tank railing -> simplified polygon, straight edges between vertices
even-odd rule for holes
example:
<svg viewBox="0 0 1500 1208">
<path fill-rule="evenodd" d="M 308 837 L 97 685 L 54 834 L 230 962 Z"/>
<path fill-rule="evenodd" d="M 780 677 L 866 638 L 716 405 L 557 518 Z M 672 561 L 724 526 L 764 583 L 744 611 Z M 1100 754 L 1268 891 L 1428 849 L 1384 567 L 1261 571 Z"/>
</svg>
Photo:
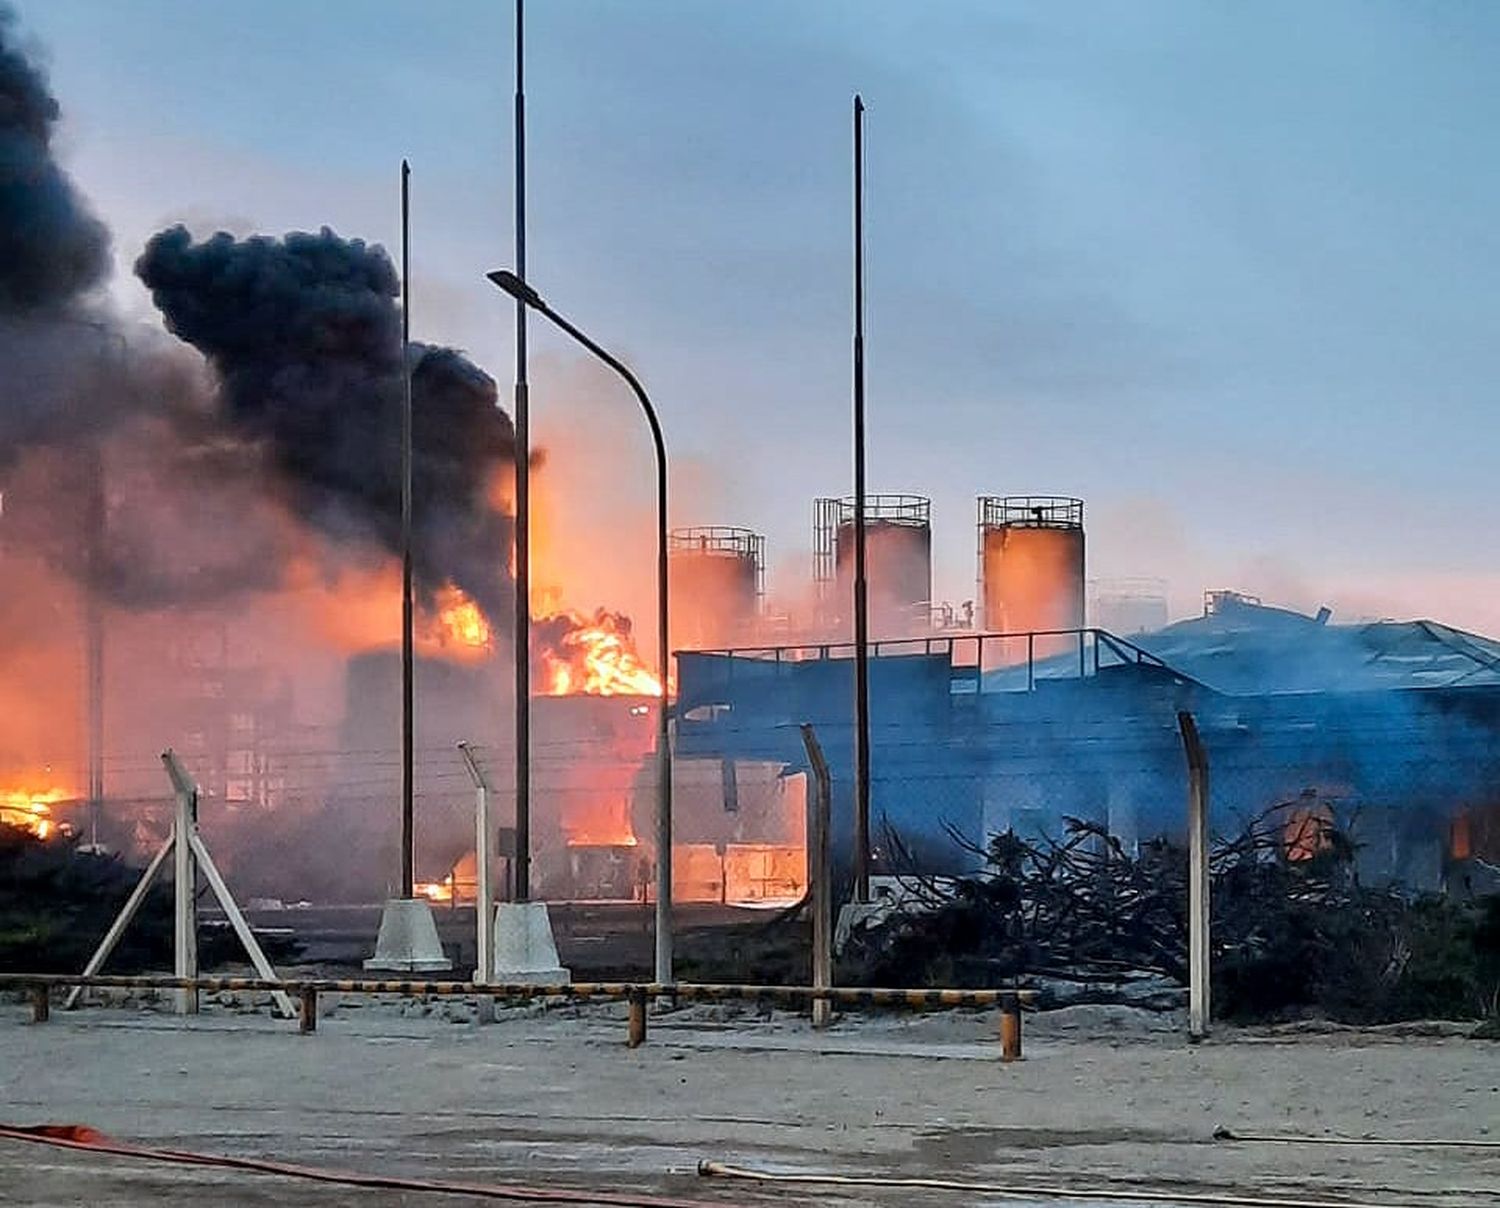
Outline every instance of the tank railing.
<svg viewBox="0 0 1500 1208">
<path fill-rule="evenodd" d="M 930 523 L 931 509 L 931 498 L 913 494 L 866 494 L 865 501 L 867 524 L 881 523 L 920 526 Z M 855 499 L 851 496 L 831 500 L 835 507 L 838 526 L 852 524 L 855 510 Z"/>
<path fill-rule="evenodd" d="M 965 673 L 955 679 L 975 683 L 977 693 L 1019 690 L 1020 670 L 1025 669 L 1025 691 L 1035 691 L 1038 681 L 1091 677 L 1113 665 L 1147 665 L 1166 668 L 1167 663 L 1129 640 L 1097 627 L 1018 631 L 1005 631 L 878 640 L 870 643 L 870 655 L 874 658 L 946 656 L 952 671 Z M 812 662 L 853 658 L 856 646 L 851 641 L 774 646 L 729 648 L 679 652 L 775 663 Z M 985 672 L 1014 672 L 1018 686 L 985 688 Z M 1025 658 L 1007 656 L 1024 641 Z"/>
<path fill-rule="evenodd" d="M 685 553 L 705 552 L 734 554 L 749 558 L 759 558 L 765 538 L 752 530 L 741 527 L 725 526 L 696 526 L 671 530 L 669 537 L 669 548 L 672 552 Z"/>
<path fill-rule="evenodd" d="M 981 496 L 978 500 L 978 520 L 981 527 L 1018 527 L 1081 528 L 1083 524 L 1083 500 L 1072 497 L 1046 496 Z"/>
</svg>

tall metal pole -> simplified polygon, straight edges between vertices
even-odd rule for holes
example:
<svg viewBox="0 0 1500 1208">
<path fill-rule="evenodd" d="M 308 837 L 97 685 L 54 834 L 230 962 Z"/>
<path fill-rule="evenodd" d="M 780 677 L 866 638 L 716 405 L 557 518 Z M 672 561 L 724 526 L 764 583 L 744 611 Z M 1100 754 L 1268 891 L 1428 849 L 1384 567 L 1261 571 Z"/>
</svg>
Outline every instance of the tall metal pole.
<svg viewBox="0 0 1500 1208">
<path fill-rule="evenodd" d="M 855 95 L 853 111 L 854 163 L 854 301 L 853 388 L 854 498 L 855 560 L 853 589 L 855 661 L 855 807 L 853 868 L 855 901 L 869 902 L 870 737 L 866 507 L 863 236 L 863 104 L 860 95 Z"/>
<path fill-rule="evenodd" d="M 651 432 L 656 463 L 657 523 L 658 673 L 662 694 L 658 715 L 656 839 L 657 855 L 655 923 L 655 980 L 662 985 L 673 981 L 672 886 L 672 766 L 668 709 L 668 689 L 671 660 L 669 637 L 668 464 L 663 432 L 654 406 L 636 375 L 622 362 L 564 317 L 553 310 L 529 284 L 512 272 L 499 270 L 486 274 L 494 284 L 539 313 L 615 371 L 631 387 L 645 415 Z"/>
<path fill-rule="evenodd" d="M 89 449 L 90 480 L 87 486 L 85 608 L 88 789 L 90 844 L 97 852 L 104 793 L 104 745 L 105 637 L 99 585 L 102 575 L 105 517 L 103 461 L 98 444 L 94 442 Z"/>
<path fill-rule="evenodd" d="M 410 361 L 410 280 L 409 163 L 403 158 L 401 169 L 402 319 L 401 345 L 403 390 L 401 470 L 402 625 L 401 894 L 403 900 L 414 897 L 414 744 L 413 727 L 414 683 L 414 655 L 413 644 L 414 610 L 412 542 L 413 448 L 412 371 Z"/>
<path fill-rule="evenodd" d="M 515 811 L 514 894 L 517 901 L 529 901 L 530 763 L 529 470 L 529 404 L 527 322 L 527 304 L 516 299 L 516 362 L 514 396 L 515 459 L 515 570 L 514 655 L 515 745 Z M 523 0 L 516 0 L 515 29 L 516 78 L 514 103 L 515 145 L 515 256 L 518 274 L 524 281 L 526 272 L 525 231 L 525 133 Z"/>
<path fill-rule="evenodd" d="M 673 925 L 672 920 L 673 870 L 672 766 L 668 709 L 671 657 L 669 645 L 669 584 L 667 459 L 662 433 L 655 412 L 642 388 L 629 375 L 647 416 L 652 433 L 657 463 L 657 528 L 658 674 L 661 690 L 658 712 L 657 755 L 658 784 L 656 826 L 657 860 L 655 926 L 655 980 L 661 984 L 673 983 Z"/>
</svg>

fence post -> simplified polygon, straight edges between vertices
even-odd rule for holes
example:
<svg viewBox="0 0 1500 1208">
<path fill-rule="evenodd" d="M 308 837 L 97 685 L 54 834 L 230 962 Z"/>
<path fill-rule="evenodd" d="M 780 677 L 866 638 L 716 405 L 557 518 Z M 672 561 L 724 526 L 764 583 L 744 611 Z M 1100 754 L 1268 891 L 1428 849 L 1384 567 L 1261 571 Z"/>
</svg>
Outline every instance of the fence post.
<svg viewBox="0 0 1500 1208">
<path fill-rule="evenodd" d="M 494 969 L 494 929 L 495 909 L 492 876 L 494 836 L 491 826 L 489 784 L 468 743 L 460 741 L 457 746 L 475 787 L 476 799 L 476 887 L 475 900 L 476 922 L 476 966 L 473 980 L 483 986 L 492 984 Z M 493 1023 L 495 1016 L 495 1002 L 493 997 L 481 992 L 477 1004 L 477 1023 Z M 453 898 L 457 902 L 456 877 Z"/>
<path fill-rule="evenodd" d="M 198 786 L 182 769 L 169 749 L 161 756 L 173 786 L 175 802 L 174 849 L 174 975 L 179 978 L 197 979 L 199 971 L 197 944 L 197 868 L 191 838 L 197 826 Z M 198 1014 L 199 996 L 197 988 L 178 989 L 176 1007 L 177 1014 Z"/>
<path fill-rule="evenodd" d="M 1191 712 L 1179 711 L 1178 718 L 1189 774 L 1188 817 L 1189 864 L 1189 1036 L 1193 1042 L 1208 1036 L 1211 1021 L 1210 958 L 1210 902 L 1208 808 L 1208 759 Z"/>
<path fill-rule="evenodd" d="M 50 998 L 49 987 L 43 983 L 32 987 L 32 994 L 33 1022 L 38 1024 L 47 1022 L 50 1018 Z"/>
<path fill-rule="evenodd" d="M 831 805 L 831 776 L 812 724 L 803 723 L 800 728 L 813 774 L 813 783 L 807 806 L 807 867 L 812 918 L 812 985 L 815 990 L 828 989 L 832 983 L 832 884 L 829 841 Z M 813 1027 L 824 1028 L 831 1022 L 832 1004 L 828 998 L 814 998 L 811 1005 Z"/>
</svg>

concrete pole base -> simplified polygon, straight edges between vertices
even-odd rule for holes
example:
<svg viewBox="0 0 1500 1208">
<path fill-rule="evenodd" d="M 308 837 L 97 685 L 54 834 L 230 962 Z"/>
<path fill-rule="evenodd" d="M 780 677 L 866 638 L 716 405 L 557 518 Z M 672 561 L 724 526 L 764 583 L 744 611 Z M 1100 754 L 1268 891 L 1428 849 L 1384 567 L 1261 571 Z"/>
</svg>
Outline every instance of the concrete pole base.
<svg viewBox="0 0 1500 1208">
<path fill-rule="evenodd" d="M 367 971 L 413 973 L 447 972 L 453 967 L 442 948 L 429 902 L 424 899 L 390 899 L 384 905 L 374 955 L 363 963 Z"/>
<path fill-rule="evenodd" d="M 494 955 L 492 976 L 495 983 L 525 983 L 543 985 L 567 985 L 571 980 L 570 972 L 561 966 L 546 904 L 542 902 L 508 902 L 497 904 L 494 923 Z"/>
</svg>

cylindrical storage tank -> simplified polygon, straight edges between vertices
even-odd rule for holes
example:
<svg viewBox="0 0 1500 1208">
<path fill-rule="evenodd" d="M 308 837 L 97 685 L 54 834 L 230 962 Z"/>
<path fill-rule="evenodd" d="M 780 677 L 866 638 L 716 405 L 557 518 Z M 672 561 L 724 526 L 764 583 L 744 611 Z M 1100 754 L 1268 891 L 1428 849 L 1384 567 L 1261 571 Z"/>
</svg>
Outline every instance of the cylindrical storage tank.
<svg viewBox="0 0 1500 1208">
<path fill-rule="evenodd" d="M 764 537 L 748 529 L 722 526 L 702 526 L 674 529 L 669 536 L 670 633 L 672 649 L 694 650 L 732 647 L 751 641 L 763 593 Z"/>
<path fill-rule="evenodd" d="M 920 635 L 930 627 L 932 567 L 931 506 L 927 497 L 903 494 L 866 495 L 866 550 L 869 623 L 871 638 L 900 638 Z M 851 497 L 837 500 L 834 545 L 835 584 L 841 600 L 851 600 L 855 558 L 855 500 Z"/>
<path fill-rule="evenodd" d="M 1168 623 L 1169 613 L 1166 581 L 1158 578 L 1127 578 L 1097 581 L 1093 586 L 1090 612 L 1092 625 L 1118 635 L 1127 637 L 1163 629 Z"/>
<path fill-rule="evenodd" d="M 1023 496 L 978 498 L 980 582 L 984 611 L 984 628 L 989 632 L 1019 634 L 1076 629 L 1085 626 L 1085 541 L 1082 500 L 1076 498 Z M 1070 647 L 1068 637 L 1033 642 L 1034 653 L 1041 655 Z"/>
</svg>

